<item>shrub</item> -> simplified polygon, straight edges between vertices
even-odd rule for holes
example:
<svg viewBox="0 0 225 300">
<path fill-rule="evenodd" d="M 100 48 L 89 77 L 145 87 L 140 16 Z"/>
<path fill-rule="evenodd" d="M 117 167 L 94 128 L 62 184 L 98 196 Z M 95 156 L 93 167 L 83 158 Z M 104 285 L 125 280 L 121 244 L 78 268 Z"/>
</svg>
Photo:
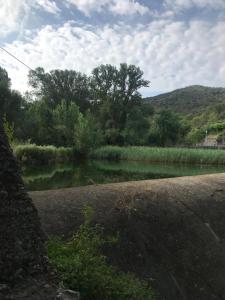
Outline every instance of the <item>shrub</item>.
<svg viewBox="0 0 225 300">
<path fill-rule="evenodd" d="M 41 165 L 48 164 L 53 162 L 57 163 L 58 162 L 64 162 L 72 159 L 72 153 L 73 153 L 71 148 L 65 148 L 63 147 L 57 148 L 53 146 L 38 146 L 34 144 L 26 144 L 24 145 L 19 145 L 15 146 L 14 151 L 15 154 L 19 161 L 23 162 L 24 164 L 28 164 L 33 165 L 37 164 Z"/>
<path fill-rule="evenodd" d="M 186 142 L 191 145 L 196 145 L 198 143 L 202 142 L 204 140 L 205 136 L 205 130 L 201 129 L 193 129 L 187 134 L 186 138 Z"/>
<path fill-rule="evenodd" d="M 83 225 L 81 225 L 78 231 L 70 242 L 65 243 L 58 239 L 53 239 L 48 242 L 48 252 L 50 260 L 53 265 L 58 271 L 61 276 L 64 286 L 71 289 L 80 291 L 82 300 L 97 300 L 101 299 L 108 300 L 150 300 L 154 299 L 152 290 L 145 282 L 141 281 L 131 274 L 127 274 L 120 271 L 116 268 L 111 266 L 106 263 L 106 259 L 100 252 L 101 248 L 107 241 L 102 238 L 101 231 L 101 227 L 97 226 L 91 226 L 91 216 L 93 212 L 91 208 L 85 208 L 85 221 Z"/>
</svg>

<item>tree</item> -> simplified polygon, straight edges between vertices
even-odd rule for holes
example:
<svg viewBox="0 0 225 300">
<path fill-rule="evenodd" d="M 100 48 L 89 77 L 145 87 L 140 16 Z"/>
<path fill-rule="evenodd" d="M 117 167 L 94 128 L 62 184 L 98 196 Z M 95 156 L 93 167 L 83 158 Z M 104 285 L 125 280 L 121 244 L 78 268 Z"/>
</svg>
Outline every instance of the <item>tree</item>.
<svg viewBox="0 0 225 300">
<path fill-rule="evenodd" d="M 149 81 L 143 79 L 143 73 L 140 68 L 133 65 L 128 65 L 124 63 L 120 64 L 120 68 L 118 70 L 115 66 L 109 65 L 102 65 L 96 68 L 92 71 L 91 82 L 91 94 L 94 99 L 99 99 L 102 101 L 110 100 L 113 101 L 119 100 L 125 104 L 131 103 L 135 103 L 136 101 L 140 100 L 141 96 L 138 90 L 143 87 L 149 87 Z"/>
<path fill-rule="evenodd" d="M 28 76 L 30 85 L 33 89 L 35 94 L 38 98 L 42 98 L 52 107 L 54 107 L 61 102 L 63 98 L 67 104 L 74 102 L 80 107 L 81 111 L 83 111 L 88 107 L 89 91 L 89 80 L 87 76 L 79 72 L 72 70 L 53 70 L 46 73 L 44 69 L 39 67 L 34 70 L 35 71 L 30 71 Z"/>
<path fill-rule="evenodd" d="M 102 127 L 108 137 L 107 139 L 110 140 L 110 132 L 114 135 L 113 140 L 117 140 L 118 135 L 122 138 L 121 131 L 124 130 L 128 114 L 134 107 L 141 104 L 141 96 L 138 90 L 143 87 L 147 87 L 149 85 L 149 81 L 143 79 L 143 73 L 140 68 L 133 65 L 121 64 L 119 69 L 111 65 L 101 65 L 93 70 L 90 82 L 91 82 L 91 95 L 93 100 L 100 101 L 99 110 L 97 114 L 100 120 L 103 120 Z M 111 126 L 108 126 L 109 122 Z"/>
<path fill-rule="evenodd" d="M 39 100 L 38 102 L 37 100 L 32 103 L 28 103 L 23 124 L 23 132 L 24 138 L 25 140 L 29 139 L 32 142 L 41 145 L 47 145 L 54 144 L 55 138 L 53 118 L 53 114 L 52 109 L 49 108 L 43 100 Z"/>
<path fill-rule="evenodd" d="M 6 70 L 1 67 L 0 68 L 0 88 L 2 89 L 3 87 L 7 89 L 8 90 L 10 89 L 11 85 L 11 81 Z"/>
<path fill-rule="evenodd" d="M 23 109 L 24 101 L 21 95 L 17 92 L 13 90 L 11 90 L 11 81 L 6 70 L 0 67 L 0 113 L 2 117 L 5 115 L 7 120 L 10 124 L 15 124 L 15 129 L 16 133 L 19 133 L 20 131 L 21 120 L 23 119 Z"/>
<path fill-rule="evenodd" d="M 126 124 L 125 128 L 122 133 L 124 138 L 124 143 L 127 145 L 142 145 L 146 144 L 149 127 L 149 123 L 147 118 L 145 118 L 143 113 L 139 107 L 138 108 L 134 108 L 128 115 Z"/>
<path fill-rule="evenodd" d="M 179 133 L 181 128 L 181 125 L 178 117 L 176 114 L 169 110 L 161 110 L 157 116 L 156 115 L 155 121 L 156 131 L 158 136 L 159 144 L 164 147 L 166 145 L 175 144 L 177 141 L 179 137 Z"/>
<path fill-rule="evenodd" d="M 91 79 L 91 96 L 94 100 L 98 100 L 105 101 L 109 99 L 113 99 L 116 91 L 117 90 L 116 81 L 117 83 L 118 70 L 113 66 L 108 64 L 106 65 L 100 65 L 100 66 L 93 69 Z"/>
<path fill-rule="evenodd" d="M 70 103 L 67 105 L 66 101 L 62 100 L 56 107 L 53 111 L 54 134 L 55 139 L 54 144 L 57 146 L 73 146 L 74 127 L 75 127 L 78 122 L 79 114 L 79 110 L 78 106 L 74 103 Z"/>
<path fill-rule="evenodd" d="M 77 153 L 83 156 L 85 156 L 93 149 L 99 146 L 102 142 L 102 134 L 99 128 L 97 127 L 95 122 L 93 118 L 90 114 L 89 111 L 85 117 L 82 113 L 79 113 L 78 120 L 77 124 L 75 124 L 74 135 L 74 148 Z"/>
</svg>

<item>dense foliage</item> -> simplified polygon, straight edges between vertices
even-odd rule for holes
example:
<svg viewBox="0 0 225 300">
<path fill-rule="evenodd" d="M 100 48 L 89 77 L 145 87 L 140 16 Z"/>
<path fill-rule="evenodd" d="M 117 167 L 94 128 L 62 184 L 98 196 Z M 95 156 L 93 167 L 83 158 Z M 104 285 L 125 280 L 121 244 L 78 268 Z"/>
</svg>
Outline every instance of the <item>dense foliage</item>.
<svg viewBox="0 0 225 300">
<path fill-rule="evenodd" d="M 108 300 L 153 300 L 154 298 L 152 290 L 146 283 L 139 280 L 132 274 L 127 274 L 118 270 L 118 269 L 107 264 L 106 259 L 101 253 L 102 247 L 107 243 L 115 243 L 117 239 L 113 238 L 106 240 L 102 237 L 102 231 L 101 227 L 91 225 L 91 217 L 93 212 L 91 208 L 88 207 L 84 209 L 85 215 L 85 220 L 83 225 L 81 225 L 78 231 L 74 236 L 72 240 L 68 242 L 64 242 L 58 239 L 52 239 L 48 244 L 48 252 L 50 260 L 61 276 L 62 281 L 64 286 L 71 289 L 80 291 L 82 300 L 97 300 L 101 299 Z"/>
<path fill-rule="evenodd" d="M 71 70 L 54 70 L 47 72 L 42 68 L 38 68 L 34 71 L 29 72 L 29 82 L 32 90 L 23 97 L 17 92 L 12 90 L 10 80 L 6 71 L 0 67 L 0 112 L 4 120 L 5 128 L 11 141 L 15 143 L 30 143 L 38 145 L 52 145 L 58 147 L 74 147 L 74 153 L 86 156 L 92 150 L 101 145 L 138 146 L 154 146 L 195 145 L 203 142 L 206 134 L 216 134 L 220 142 L 224 141 L 225 127 L 225 94 L 224 89 L 207 88 L 196 86 L 183 89 L 148 99 L 143 100 L 139 92 L 141 88 L 149 86 L 149 82 L 143 79 L 143 72 L 137 67 L 133 65 L 121 64 L 119 68 L 111 65 L 102 65 L 94 69 L 90 76 Z"/>
</svg>

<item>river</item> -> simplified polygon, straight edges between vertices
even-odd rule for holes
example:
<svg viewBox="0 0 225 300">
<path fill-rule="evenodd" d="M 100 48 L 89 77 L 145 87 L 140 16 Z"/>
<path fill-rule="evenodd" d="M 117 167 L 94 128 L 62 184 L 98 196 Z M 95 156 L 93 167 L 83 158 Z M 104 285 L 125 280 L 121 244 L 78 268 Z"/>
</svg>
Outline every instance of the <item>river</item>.
<svg viewBox="0 0 225 300">
<path fill-rule="evenodd" d="M 126 181 L 141 180 L 165 178 L 206 174 L 221 173 L 225 172 L 225 166 L 203 166 L 175 164 L 165 164 L 145 162 L 135 161 L 113 161 L 92 160 L 80 163 L 67 164 L 30 168 L 23 168 L 23 178 L 26 186 L 29 191 L 56 189 L 70 187 L 83 186 L 93 184 L 99 184 L 121 182 Z"/>
</svg>

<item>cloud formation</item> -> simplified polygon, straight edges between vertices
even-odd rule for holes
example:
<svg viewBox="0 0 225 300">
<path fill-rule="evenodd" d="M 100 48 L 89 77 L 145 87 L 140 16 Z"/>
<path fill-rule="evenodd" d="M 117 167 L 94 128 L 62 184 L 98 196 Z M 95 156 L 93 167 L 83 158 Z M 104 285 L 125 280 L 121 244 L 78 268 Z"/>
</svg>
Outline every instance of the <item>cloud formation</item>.
<svg viewBox="0 0 225 300">
<path fill-rule="evenodd" d="M 83 12 L 86 16 L 90 16 L 92 12 L 102 12 L 103 10 L 107 10 L 117 15 L 129 15 L 138 14 L 143 15 L 148 12 L 149 12 L 149 8 L 148 7 L 141 4 L 138 1 L 134 0 L 66 0 L 66 1 L 75 6 L 79 10 Z"/>
<path fill-rule="evenodd" d="M 223 0 L 163 0 L 165 1 L 164 3 L 166 7 L 172 8 L 176 9 L 181 10 L 189 9 L 193 7 L 203 8 L 216 9 L 216 10 L 221 9 L 225 9 L 225 1 Z"/>
<path fill-rule="evenodd" d="M 60 12 L 60 10 L 57 6 L 55 1 L 49 0 L 0 0 L 0 37 L 6 36 L 13 32 L 19 32 L 22 30 L 27 19 L 32 10 L 40 10 L 40 9 L 52 14 L 56 14 Z"/>
<path fill-rule="evenodd" d="M 192 21 L 188 22 L 170 20 L 155 20 L 146 25 L 139 24 L 134 29 L 131 25 L 119 24 L 112 26 L 106 25 L 102 27 L 80 26 L 72 22 L 66 22 L 62 27 L 46 26 L 40 30 L 36 36 L 26 42 L 16 41 L 6 46 L 8 50 L 15 54 L 27 64 L 34 68 L 42 65 L 46 70 L 55 69 L 74 69 L 89 74 L 95 66 L 108 63 L 115 65 L 124 62 L 140 66 L 145 74 L 145 78 L 151 81 L 151 90 L 156 92 L 172 90 L 176 88 L 193 84 L 200 84 L 214 86 L 225 85 L 225 34 L 225 22 L 214 23 L 203 21 Z M 19 64 L 5 56 L 3 62 L 3 67 L 6 67 L 13 82 L 15 88 L 26 90 L 26 76 L 27 70 Z"/>
<path fill-rule="evenodd" d="M 47 12 L 53 14 L 58 14 L 60 11 L 59 7 L 57 6 L 55 1 L 47 0 L 36 0 L 36 3 L 34 0 L 34 5 L 36 5 L 36 4 L 46 11 Z"/>
</svg>

